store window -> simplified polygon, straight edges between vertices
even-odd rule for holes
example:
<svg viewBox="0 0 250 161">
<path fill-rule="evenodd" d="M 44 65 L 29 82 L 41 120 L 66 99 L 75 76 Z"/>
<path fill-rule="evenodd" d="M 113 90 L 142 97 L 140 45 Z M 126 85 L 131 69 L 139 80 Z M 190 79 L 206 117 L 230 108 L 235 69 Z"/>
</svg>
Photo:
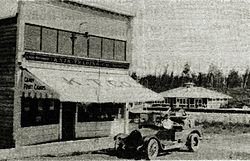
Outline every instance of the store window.
<svg viewBox="0 0 250 161">
<path fill-rule="evenodd" d="M 75 35 L 76 37 L 75 41 L 74 54 L 78 56 L 87 57 L 88 53 L 87 55 L 88 43 L 87 44 L 88 40 L 87 37 L 81 34 L 77 34 Z"/>
<path fill-rule="evenodd" d="M 48 28 L 42 28 L 42 51 L 52 53 L 56 53 L 57 51 L 57 30 Z"/>
<path fill-rule="evenodd" d="M 40 39 L 41 31 L 41 27 L 37 26 L 27 25 L 25 25 L 25 40 L 24 38 L 25 49 L 29 50 L 33 50 L 38 51 L 40 50 Z"/>
<path fill-rule="evenodd" d="M 21 119 L 21 126 L 23 127 L 36 126 L 43 125 L 58 124 L 59 122 L 59 102 L 58 100 L 46 99 L 38 99 L 26 98 L 22 98 L 22 102 L 21 104 L 22 108 Z"/>
<path fill-rule="evenodd" d="M 101 58 L 101 38 L 97 37 L 90 37 L 89 40 L 89 57 L 94 58 Z"/>
<path fill-rule="evenodd" d="M 117 60 L 122 61 L 126 61 L 126 41 L 112 39 L 90 35 L 87 36 L 83 34 L 67 31 L 63 31 L 58 29 L 54 29 L 46 27 L 28 24 L 26 24 L 25 27 L 25 39 L 24 37 L 25 49 L 28 50 L 41 51 L 49 53 L 56 53 L 66 55 L 74 55 L 82 57 L 87 57 L 99 59 Z"/>
<path fill-rule="evenodd" d="M 115 60 L 124 61 L 126 60 L 125 50 L 126 50 L 125 42 L 123 41 L 117 41 L 116 39 L 115 44 L 115 54 L 114 52 L 115 57 L 114 58 Z"/>
<path fill-rule="evenodd" d="M 84 104 L 79 104 L 78 107 L 78 122 L 85 122 L 104 121 L 112 121 L 116 118 L 120 118 L 123 117 L 123 112 L 122 110 L 124 106 L 123 104 L 115 104 L 109 103 L 99 104 L 93 103 L 88 105 Z"/>
<path fill-rule="evenodd" d="M 59 31 L 58 34 L 59 34 L 58 37 L 58 53 L 66 55 L 72 55 L 72 33 L 63 31 Z"/>
<path fill-rule="evenodd" d="M 114 58 L 114 40 L 110 39 L 105 39 L 104 37 L 102 45 L 103 46 L 102 49 L 102 58 L 104 59 L 108 59 L 110 60 Z"/>
</svg>

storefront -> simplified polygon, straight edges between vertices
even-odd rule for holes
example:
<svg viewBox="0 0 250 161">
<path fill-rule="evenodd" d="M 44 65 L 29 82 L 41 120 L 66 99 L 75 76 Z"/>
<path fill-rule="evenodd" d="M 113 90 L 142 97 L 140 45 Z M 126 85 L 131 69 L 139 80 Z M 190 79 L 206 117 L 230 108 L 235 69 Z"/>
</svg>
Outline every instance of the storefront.
<svg viewBox="0 0 250 161">
<path fill-rule="evenodd" d="M 126 128 L 127 109 L 135 102 L 145 102 L 146 100 L 161 99 L 156 93 L 144 88 L 140 85 L 127 74 L 104 73 L 100 68 L 98 72 L 90 72 L 78 70 L 54 69 L 40 68 L 27 66 L 27 68 L 22 69 L 21 80 L 21 127 L 18 132 L 19 140 L 21 145 L 32 144 L 39 142 L 44 142 L 56 140 L 69 140 L 83 138 L 87 138 L 111 136 L 121 132 L 125 132 Z"/>
<path fill-rule="evenodd" d="M 131 64 L 132 56 L 131 44 L 132 38 L 132 24 L 133 14 L 96 7 L 70 1 L 36 2 L 20 1 L 18 4 L 17 15 L 8 19 L 0 21 L 0 27 L 8 31 L 13 28 L 13 32 L 14 36 L 6 36 L 6 38 L 14 42 L 10 52 L 13 60 L 8 62 L 11 66 L 11 79 L 6 79 L 5 83 L 11 85 L 0 88 L 3 94 L 9 94 L 9 98 L 1 96 L 0 103 L 8 102 L 8 106 L 9 115 L 5 115 L 0 121 L 0 127 L 6 129 L 4 135 L 0 137 L 0 147 L 2 148 L 34 144 L 55 141 L 109 136 L 128 131 L 128 109 L 132 107 L 135 102 L 155 101 L 164 99 L 161 96 L 150 90 L 145 88 L 139 84 L 129 76 L 129 68 Z M 2 47 L 5 41 L 0 40 L 1 47 L 1 51 L 10 51 Z M 2 105 L 0 110 L 2 113 Z"/>
</svg>

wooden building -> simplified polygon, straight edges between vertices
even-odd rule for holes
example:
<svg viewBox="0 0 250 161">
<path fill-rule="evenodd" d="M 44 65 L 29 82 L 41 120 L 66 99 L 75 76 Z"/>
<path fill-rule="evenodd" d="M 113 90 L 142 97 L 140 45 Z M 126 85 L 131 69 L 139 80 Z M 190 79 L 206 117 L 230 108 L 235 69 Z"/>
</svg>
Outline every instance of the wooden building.
<svg viewBox="0 0 250 161">
<path fill-rule="evenodd" d="M 1 78 L 0 91 L 0 148 L 6 148 L 45 142 L 85 138 L 111 136 L 127 130 L 128 108 L 135 102 L 141 102 L 159 100 L 164 99 L 159 95 L 140 85 L 129 76 L 129 69 L 131 62 L 131 55 L 132 25 L 133 13 L 116 11 L 71 1 L 57 1 L 19 1 L 14 12 L 8 16 L 8 6 L 6 6 L 6 16 L 0 20 L 0 74 Z"/>
<path fill-rule="evenodd" d="M 214 108 L 216 109 L 222 107 L 227 104 L 229 99 L 232 99 L 232 97 L 227 95 L 201 87 L 195 87 L 193 83 L 186 83 L 184 87 L 181 87 L 173 89 L 160 93 L 164 98 L 166 103 L 170 106 L 172 107 L 189 108 Z"/>
</svg>

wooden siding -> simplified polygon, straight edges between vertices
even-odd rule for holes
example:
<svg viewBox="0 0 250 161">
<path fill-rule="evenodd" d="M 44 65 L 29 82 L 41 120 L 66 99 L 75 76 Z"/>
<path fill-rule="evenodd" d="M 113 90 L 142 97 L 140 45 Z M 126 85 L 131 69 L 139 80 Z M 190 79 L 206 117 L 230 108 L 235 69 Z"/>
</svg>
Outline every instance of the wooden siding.
<svg viewBox="0 0 250 161">
<path fill-rule="evenodd" d="M 16 41 L 16 17 L 13 18 L 9 18 L 1 20 L 0 21 L 0 94 L 0 148 L 7 148 L 14 147 L 13 130 L 13 120 L 14 98 L 14 92 L 13 88 L 14 88 L 15 81 L 14 77 L 15 73 Z"/>
<path fill-rule="evenodd" d="M 42 143 L 48 142 L 55 141 L 59 140 L 59 124 L 56 124 L 52 125 L 36 126 L 28 127 L 24 127 L 19 129 L 18 132 L 18 140 L 17 138 L 18 145 L 29 145 L 33 144 Z"/>
<path fill-rule="evenodd" d="M 76 125 L 76 138 L 84 138 L 95 137 L 99 137 L 110 136 L 111 128 L 111 121 L 108 121 L 104 122 L 81 122 L 83 123 L 78 122 Z"/>
</svg>

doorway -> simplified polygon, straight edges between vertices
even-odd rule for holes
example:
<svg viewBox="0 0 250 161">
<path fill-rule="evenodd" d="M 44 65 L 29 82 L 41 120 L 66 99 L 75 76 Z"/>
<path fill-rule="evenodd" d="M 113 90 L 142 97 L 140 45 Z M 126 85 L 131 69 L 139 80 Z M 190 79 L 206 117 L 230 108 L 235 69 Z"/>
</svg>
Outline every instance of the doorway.
<svg viewBox="0 0 250 161">
<path fill-rule="evenodd" d="M 75 137 L 75 118 L 76 108 L 76 104 L 74 103 L 69 102 L 66 102 L 62 103 L 62 140 L 73 140 Z"/>
</svg>

